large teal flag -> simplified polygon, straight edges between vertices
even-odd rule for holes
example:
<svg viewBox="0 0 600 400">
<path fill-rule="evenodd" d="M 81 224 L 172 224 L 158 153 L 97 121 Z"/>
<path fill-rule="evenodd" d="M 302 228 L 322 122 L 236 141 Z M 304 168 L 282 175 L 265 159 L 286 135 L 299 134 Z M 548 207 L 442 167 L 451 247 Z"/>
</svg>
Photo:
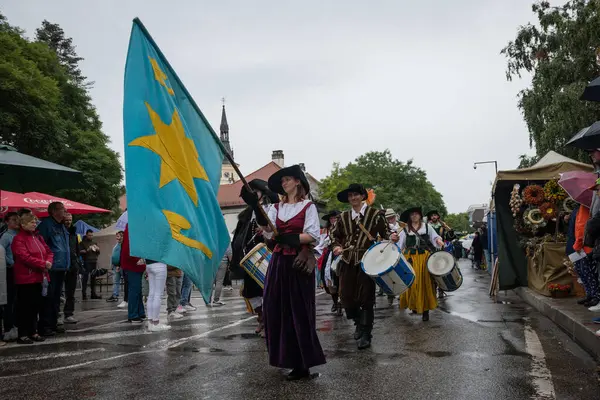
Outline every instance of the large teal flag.
<svg viewBox="0 0 600 400">
<path fill-rule="evenodd" d="M 209 303 L 213 280 L 230 239 L 217 199 L 224 152 L 218 138 L 160 50 L 140 21 L 135 18 L 132 29 L 125 71 L 124 106 L 123 116 L 124 120 L 125 164 L 129 230 L 131 255 L 161 262 L 177 267 L 189 275 L 201 292 L 205 302 Z"/>
</svg>

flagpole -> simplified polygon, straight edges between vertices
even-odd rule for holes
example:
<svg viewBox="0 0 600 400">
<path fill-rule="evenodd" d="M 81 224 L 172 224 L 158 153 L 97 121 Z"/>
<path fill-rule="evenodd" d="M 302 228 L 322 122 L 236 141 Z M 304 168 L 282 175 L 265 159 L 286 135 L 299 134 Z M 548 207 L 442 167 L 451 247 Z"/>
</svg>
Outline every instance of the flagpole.
<svg viewBox="0 0 600 400">
<path fill-rule="evenodd" d="M 179 86 L 188 98 L 192 106 L 199 115 L 223 153 L 233 167 L 236 173 L 248 191 L 254 193 L 254 191 L 249 185 L 244 176 L 239 169 L 233 158 L 225 148 L 223 144 L 195 101 L 182 82 L 176 73 L 174 69 L 170 64 L 140 19 L 136 17 L 133 21 L 142 31 L 149 41 L 153 46 L 162 62 L 168 66 Z M 278 234 L 277 230 L 273 223 L 272 223 L 263 207 L 258 207 L 260 211 L 266 219 L 274 235 Z"/>
</svg>

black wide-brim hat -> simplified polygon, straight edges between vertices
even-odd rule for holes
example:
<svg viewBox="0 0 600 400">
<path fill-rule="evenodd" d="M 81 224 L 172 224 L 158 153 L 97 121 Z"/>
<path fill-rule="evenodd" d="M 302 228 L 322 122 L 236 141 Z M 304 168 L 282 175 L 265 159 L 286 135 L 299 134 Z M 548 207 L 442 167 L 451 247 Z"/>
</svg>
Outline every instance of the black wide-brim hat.
<svg viewBox="0 0 600 400">
<path fill-rule="evenodd" d="M 337 210 L 333 210 L 323 216 L 322 219 L 324 221 L 329 221 L 330 218 L 339 216 L 341 213 L 341 212 Z"/>
<path fill-rule="evenodd" d="M 414 212 L 416 212 L 420 214 L 421 218 L 423 218 L 423 214 L 422 209 L 421 207 L 413 207 L 408 209 L 401 213 L 400 220 L 405 223 L 409 223 L 410 215 Z"/>
<path fill-rule="evenodd" d="M 294 165 L 289 167 L 283 168 L 271 175 L 268 180 L 268 186 L 270 190 L 274 192 L 282 195 L 286 194 L 282 186 L 281 181 L 282 178 L 287 176 L 295 178 L 299 180 L 305 191 L 307 196 L 310 194 L 310 186 L 305 174 L 299 165 Z"/>
<path fill-rule="evenodd" d="M 337 198 L 339 202 L 345 203 L 349 203 L 348 196 L 349 193 L 357 193 L 363 195 L 364 199 L 366 199 L 368 195 L 366 190 L 362 184 L 353 183 L 352 182 L 347 189 L 345 189 L 337 194 Z"/>
<path fill-rule="evenodd" d="M 440 213 L 436 210 L 432 210 L 428 212 L 427 212 L 426 216 L 429 220 L 430 219 L 432 215 L 436 215 L 440 216 Z"/>
<path fill-rule="evenodd" d="M 271 203 L 276 203 L 280 201 L 278 195 L 269 189 L 267 181 L 260 179 L 254 179 L 247 184 L 255 191 L 259 191 L 263 193 L 263 196 L 267 196 Z M 242 193 L 247 190 L 244 184 L 240 192 L 240 196 L 242 196 Z"/>
</svg>

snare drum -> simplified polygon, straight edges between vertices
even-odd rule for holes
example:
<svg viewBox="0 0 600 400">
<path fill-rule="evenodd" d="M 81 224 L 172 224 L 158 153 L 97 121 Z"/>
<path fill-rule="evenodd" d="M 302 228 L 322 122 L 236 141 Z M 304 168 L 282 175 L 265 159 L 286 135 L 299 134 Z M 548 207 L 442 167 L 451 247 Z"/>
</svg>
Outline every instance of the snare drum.
<svg viewBox="0 0 600 400">
<path fill-rule="evenodd" d="M 247 253 L 245 257 L 241 260 L 240 265 L 257 283 L 263 289 L 268 266 L 271 259 L 272 253 L 264 243 L 260 243 Z"/>
<path fill-rule="evenodd" d="M 439 251 L 430 255 L 427 261 L 427 269 L 433 277 L 439 288 L 446 292 L 456 291 L 463 283 L 463 277 L 458 266 L 456 259 L 449 252 L 443 251 Z"/>
<path fill-rule="evenodd" d="M 393 295 L 399 295 L 405 292 L 413 283 L 415 279 L 415 274 L 413 268 L 405 258 L 396 244 L 389 242 L 380 242 L 371 246 L 364 255 L 361 262 L 361 269 L 368 275 L 381 287 L 386 294 Z"/>
</svg>

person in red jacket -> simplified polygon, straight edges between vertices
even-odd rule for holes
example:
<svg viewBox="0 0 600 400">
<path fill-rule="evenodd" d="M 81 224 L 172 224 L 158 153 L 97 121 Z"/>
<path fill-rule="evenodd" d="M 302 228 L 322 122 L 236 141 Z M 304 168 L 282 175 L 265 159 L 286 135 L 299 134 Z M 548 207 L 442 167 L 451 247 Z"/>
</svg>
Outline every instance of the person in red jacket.
<svg viewBox="0 0 600 400">
<path fill-rule="evenodd" d="M 120 265 L 123 270 L 127 271 L 128 283 L 128 321 L 134 323 L 142 323 L 146 318 L 142 297 L 142 277 L 146 267 L 142 259 L 130 255 L 130 245 L 128 228 L 128 224 L 124 230 L 123 241 L 121 246 Z"/>
<path fill-rule="evenodd" d="M 36 233 L 37 219 L 33 214 L 23 214 L 20 219 L 21 228 L 13 240 L 11 247 L 14 259 L 14 279 L 17 291 L 17 302 L 18 344 L 31 344 L 35 341 L 45 341 L 37 332 L 37 325 L 39 313 L 42 303 L 42 285 L 45 275 L 48 280 L 48 272 L 52 267 L 54 255 L 41 236 Z"/>
</svg>

